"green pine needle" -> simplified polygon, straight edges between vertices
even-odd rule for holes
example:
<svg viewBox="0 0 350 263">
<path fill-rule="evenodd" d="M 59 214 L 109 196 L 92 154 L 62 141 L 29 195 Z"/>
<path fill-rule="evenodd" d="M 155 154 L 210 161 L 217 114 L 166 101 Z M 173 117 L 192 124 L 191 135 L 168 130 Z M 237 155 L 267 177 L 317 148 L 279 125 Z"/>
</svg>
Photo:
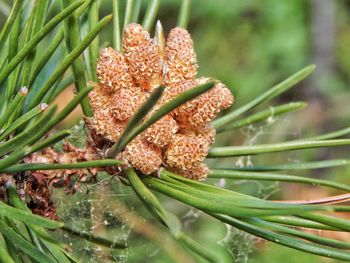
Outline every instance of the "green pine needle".
<svg viewBox="0 0 350 263">
<path fill-rule="evenodd" d="M 267 144 L 247 146 L 234 146 L 218 147 L 214 147 L 209 150 L 208 158 L 229 157 L 241 156 L 261 154 L 281 152 L 296 150 L 300 150 L 316 148 L 325 147 L 345 146 L 350 144 L 350 139 L 339 139 L 337 140 L 313 141 L 293 141 L 281 143 L 271 144 Z"/>
<path fill-rule="evenodd" d="M 304 68 L 282 82 L 278 84 L 264 93 L 245 105 L 238 109 L 230 112 L 223 116 L 217 119 L 212 122 L 213 126 L 218 129 L 230 123 L 238 117 L 257 106 L 262 103 L 268 101 L 272 99 L 291 88 L 312 73 L 315 69 L 315 65 L 311 65 Z"/>
</svg>

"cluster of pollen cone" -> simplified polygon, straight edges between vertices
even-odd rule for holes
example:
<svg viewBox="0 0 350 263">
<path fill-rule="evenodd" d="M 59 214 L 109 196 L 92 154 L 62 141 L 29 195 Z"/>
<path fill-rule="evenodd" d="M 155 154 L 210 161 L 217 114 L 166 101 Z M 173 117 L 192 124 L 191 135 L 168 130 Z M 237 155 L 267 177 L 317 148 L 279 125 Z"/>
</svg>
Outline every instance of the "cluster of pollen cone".
<svg viewBox="0 0 350 263">
<path fill-rule="evenodd" d="M 162 84 L 165 88 L 162 96 L 149 115 L 150 116 L 161 106 L 183 92 L 206 82 L 208 78 L 196 78 L 198 67 L 191 37 L 187 30 L 180 28 L 175 28 L 170 31 L 166 43 L 160 24 L 157 25 L 156 34 L 154 39 L 138 24 L 131 24 L 124 30 L 123 41 L 123 54 L 111 48 L 105 48 L 101 52 L 97 67 L 98 82 L 89 96 L 94 115 L 85 121 L 93 133 L 112 142 L 118 141 L 128 121 L 149 96 L 156 87 Z M 208 173 L 208 168 L 203 162 L 215 137 L 215 130 L 210 123 L 222 109 L 227 109 L 233 102 L 233 96 L 223 83 L 217 83 L 214 88 L 182 105 L 155 123 L 129 143 L 118 157 L 124 159 L 135 168 L 145 174 L 151 174 L 159 170 L 161 166 L 188 178 L 199 180 L 204 179 Z"/>
</svg>

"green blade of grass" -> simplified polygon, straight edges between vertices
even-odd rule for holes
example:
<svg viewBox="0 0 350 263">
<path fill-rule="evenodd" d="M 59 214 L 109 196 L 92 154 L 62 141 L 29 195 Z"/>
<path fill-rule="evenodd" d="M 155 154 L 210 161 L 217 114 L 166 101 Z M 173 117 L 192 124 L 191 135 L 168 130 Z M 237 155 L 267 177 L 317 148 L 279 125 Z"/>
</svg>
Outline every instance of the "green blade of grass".
<svg viewBox="0 0 350 263">
<path fill-rule="evenodd" d="M 23 11 L 24 14 L 28 13 L 27 14 L 28 18 L 26 20 L 24 24 L 23 22 L 23 43 L 20 44 L 21 48 L 22 47 L 29 42 L 32 36 L 32 34 L 34 34 L 33 26 L 34 26 L 35 17 L 38 5 L 38 3 L 37 2 L 33 2 L 32 6 L 26 10 Z M 31 49 L 31 52 L 28 53 L 28 57 L 32 51 Z M 27 58 L 24 59 L 24 60 L 25 61 Z M 23 7 L 26 8 L 28 7 Z"/>
<path fill-rule="evenodd" d="M 0 47 L 3 48 L 6 41 L 12 28 L 17 17 L 20 11 L 21 5 L 22 7 L 23 0 L 16 0 L 14 3 L 9 15 L 7 18 L 5 23 L 2 28 L 0 32 Z"/>
<path fill-rule="evenodd" d="M 180 94 L 170 101 L 161 106 L 151 117 L 135 128 L 131 130 L 125 140 L 122 141 L 119 148 L 121 150 L 132 140 L 153 124 L 166 115 L 181 105 L 190 100 L 200 95 L 214 87 L 216 83 L 215 81 L 208 81 L 208 82 L 186 91 Z M 124 131 L 125 132 L 126 128 Z"/>
<path fill-rule="evenodd" d="M 180 222 L 178 218 L 174 214 L 170 213 L 164 209 L 159 201 L 153 193 L 149 190 L 136 173 L 133 168 L 127 168 L 125 172 L 130 184 L 137 195 L 142 202 L 153 215 L 168 228 L 173 236 L 174 236 L 176 239 L 181 232 L 182 227 Z"/>
<path fill-rule="evenodd" d="M 44 250 L 40 242 L 41 241 L 36 233 L 30 226 L 26 225 L 25 226 L 25 227 L 27 230 L 32 244 L 35 245 L 36 248 L 39 248 L 37 249 L 45 254 Z"/>
<path fill-rule="evenodd" d="M 345 146 L 350 144 L 350 139 L 340 139 L 336 140 L 316 141 L 293 141 L 281 143 L 271 144 L 266 144 L 247 146 L 236 146 L 218 147 L 214 147 L 210 149 L 208 154 L 208 158 L 225 157 L 230 157 L 248 155 L 264 154 L 269 153 L 282 152 L 296 150 L 300 150 L 316 148 L 325 147 Z"/>
<path fill-rule="evenodd" d="M 49 6 L 49 1 L 47 0 L 43 0 L 45 1 L 38 1 L 37 5 L 37 9 L 35 15 L 33 27 L 33 35 L 40 30 L 43 26 L 45 22 L 46 18 L 47 11 Z"/>
<path fill-rule="evenodd" d="M 21 8 L 17 17 L 13 23 L 11 30 L 9 33 L 8 57 L 8 61 L 11 61 L 16 55 L 20 46 L 20 44 L 18 40 L 21 33 L 21 18 L 23 13 Z"/>
<path fill-rule="evenodd" d="M 63 249 L 62 251 L 65 255 L 70 261 L 72 263 L 78 263 L 80 262 L 67 251 Z"/>
<path fill-rule="evenodd" d="M 151 110 L 155 105 L 160 98 L 164 90 L 164 87 L 160 86 L 154 90 L 146 101 L 138 110 L 128 122 L 126 127 L 125 128 L 118 141 L 108 150 L 107 155 L 108 157 L 113 158 L 118 154 L 129 141 L 127 141 L 127 137 L 131 134 L 132 130 L 135 129 L 136 125 L 138 125 Z"/>
<path fill-rule="evenodd" d="M 40 31 L 36 33 L 34 37 L 26 44 L 0 73 L 0 85 L 5 80 L 12 71 L 16 68 L 18 64 L 22 62 L 24 57 L 29 54 L 36 45 L 59 23 L 73 12 L 81 5 L 85 2 L 83 1 L 78 1 L 73 3 L 68 7 L 62 11 L 47 23 Z"/>
<path fill-rule="evenodd" d="M 147 31 L 150 31 L 155 21 L 157 13 L 159 8 L 160 2 L 160 0 L 151 0 L 148 2 L 148 6 L 142 23 L 142 27 Z"/>
<path fill-rule="evenodd" d="M 178 27 L 187 28 L 188 23 L 190 15 L 191 0 L 183 0 L 181 4 L 181 5 L 178 17 L 177 24 Z"/>
<path fill-rule="evenodd" d="M 314 244 L 294 238 L 282 234 L 274 233 L 274 232 L 236 219 L 221 215 L 215 214 L 209 214 L 221 221 L 236 227 L 241 230 L 249 233 L 269 241 L 292 248 L 306 252 L 321 256 L 333 258 L 343 260 L 350 261 L 350 253 L 342 251 L 336 250 L 333 248 L 329 248 Z"/>
<path fill-rule="evenodd" d="M 270 100 L 289 89 L 312 73 L 314 71 L 315 67 L 313 64 L 299 71 L 287 79 L 280 83 L 275 86 L 264 93 L 250 102 L 246 104 L 240 108 L 225 115 L 213 121 L 212 123 L 215 128 L 221 128 L 231 122 L 235 119 L 240 116 L 244 113 L 252 109 L 258 105 L 266 101 Z"/>
<path fill-rule="evenodd" d="M 50 258 L 43 253 L 26 240 L 9 227 L 0 220 L 0 232 L 9 239 L 14 241 L 16 245 L 16 247 L 22 251 L 31 258 L 38 262 L 52 263 L 56 262 Z"/>
<path fill-rule="evenodd" d="M 350 191 L 350 186 L 343 184 L 331 181 L 319 179 L 309 178 L 297 176 L 282 174 L 265 173 L 259 172 L 254 172 L 238 171 L 222 169 L 211 169 L 209 176 L 211 178 L 224 178 L 228 179 L 251 180 L 274 181 L 288 182 L 297 183 L 301 183 L 315 185 L 324 186 L 342 190 L 345 191 Z"/>
<path fill-rule="evenodd" d="M 268 120 L 273 117 L 279 116 L 279 115 L 287 113 L 298 110 L 303 109 L 307 104 L 303 102 L 290 102 L 292 103 L 288 103 L 277 106 L 271 107 L 269 107 L 269 109 L 258 112 L 240 120 L 234 122 L 230 125 L 225 126 L 217 130 L 217 133 L 233 130 L 239 128 L 259 122 L 263 121 Z"/>
<path fill-rule="evenodd" d="M 54 71 L 49 80 L 45 83 L 36 96 L 29 104 L 29 109 L 38 104 L 45 95 L 49 90 L 62 75 L 70 65 L 74 62 L 76 58 L 80 56 L 91 42 L 107 24 L 112 18 L 110 15 L 103 18 L 85 37 L 72 51 L 62 62 L 58 68 Z M 82 91 L 86 89 L 84 88 Z"/>
<path fill-rule="evenodd" d="M 97 160 L 81 162 L 73 163 L 53 163 L 51 164 L 37 163 L 19 164 L 13 165 L 1 170 L 2 173 L 16 173 L 24 171 L 48 170 L 73 169 L 77 169 L 90 168 L 100 167 L 117 166 L 123 164 L 123 162 L 118 160 L 112 159 L 105 159 L 103 160 Z"/>
</svg>

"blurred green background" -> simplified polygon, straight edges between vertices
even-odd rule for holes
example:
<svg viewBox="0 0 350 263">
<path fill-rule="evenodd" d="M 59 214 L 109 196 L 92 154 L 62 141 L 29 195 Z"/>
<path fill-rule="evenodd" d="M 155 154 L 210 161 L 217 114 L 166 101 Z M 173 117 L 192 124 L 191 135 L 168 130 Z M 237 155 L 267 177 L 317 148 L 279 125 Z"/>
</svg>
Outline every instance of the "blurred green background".
<svg viewBox="0 0 350 263">
<path fill-rule="evenodd" d="M 217 78 L 229 86 L 235 96 L 234 109 L 251 100 L 274 85 L 309 64 L 317 64 L 317 69 L 310 77 L 272 103 L 261 105 L 256 111 L 287 101 L 307 101 L 309 105 L 306 109 L 253 126 L 220 135 L 216 144 L 234 145 L 278 142 L 322 133 L 350 126 L 350 88 L 350 0 L 291 0 L 287 1 L 275 0 L 192 0 L 191 15 L 188 29 L 193 37 L 199 65 L 199 75 Z M 90 247 L 80 240 L 65 236 L 61 237 L 76 247 L 75 252 L 84 262 L 170 262 L 157 247 L 131 233 L 129 227 L 119 221 L 113 205 L 113 199 L 126 201 L 131 208 L 148 219 L 153 220 L 129 188 L 123 187 L 115 180 L 110 181 L 107 177 L 101 184 L 89 186 L 89 194 L 77 194 L 69 198 L 57 190 L 56 199 L 61 217 L 64 221 L 113 238 L 129 239 L 131 248 L 122 253 L 107 251 L 97 247 Z M 159 196 L 169 210 L 176 212 L 184 222 L 185 230 L 208 249 L 227 247 L 235 256 L 237 262 L 262 263 L 278 262 L 291 263 L 316 262 L 337 262 L 317 257 L 265 242 L 233 229 L 227 229 L 224 225 L 172 200 Z M 336 193 L 316 186 L 304 187 L 300 185 L 235 181 L 212 182 L 234 190 L 265 198 L 282 199 L 303 199 L 323 197 Z M 336 149 L 286 153 L 250 158 L 230 159 L 210 164 L 217 167 L 229 167 L 233 165 L 268 164 L 319 160 L 327 158 L 347 158 L 348 149 L 343 147 Z M 166 34 L 176 25 L 178 10 L 181 0 L 161 0 L 158 18 L 163 24 Z M 304 171 L 293 174 L 331 179 L 350 184 L 349 168 L 343 167 L 312 172 Z M 112 7 L 110 0 L 102 0 L 101 16 L 111 13 Z M 102 34 L 101 42 L 107 45 L 111 38 L 111 26 Z M 75 114 L 64 126 L 77 122 L 79 113 Z M 148 0 L 142 0 L 141 19 L 146 7 Z M 350 241 L 350 236 L 339 236 L 339 238 Z M 121 11 L 125 6 L 125 1 L 121 1 Z M 81 139 L 81 135 L 77 134 L 77 140 Z M 72 96 L 69 92 L 63 96 Z"/>
<path fill-rule="evenodd" d="M 306 109 L 253 126 L 220 135 L 216 144 L 233 145 L 278 142 L 322 133 L 349 126 L 350 98 L 349 82 L 350 76 L 350 1 L 340 0 L 294 0 L 290 1 L 270 0 L 218 0 L 212 1 L 192 0 L 191 17 L 188 28 L 194 40 L 199 66 L 199 75 L 215 77 L 229 86 L 236 98 L 233 108 L 237 108 L 307 65 L 316 64 L 317 68 L 313 75 L 273 102 L 262 105 L 256 111 L 287 101 L 307 101 L 309 105 Z M 177 213 L 183 221 L 187 232 L 209 249 L 227 247 L 234 255 L 237 262 L 261 263 L 280 262 L 290 263 L 311 262 L 336 262 L 272 244 L 259 240 L 234 229 L 228 229 L 223 225 L 177 202 L 159 196 L 167 208 Z M 316 186 L 305 187 L 301 185 L 236 181 L 235 182 L 223 181 L 215 182 L 211 182 L 234 190 L 265 198 L 280 199 L 303 199 L 324 197 L 335 193 Z M 129 189 L 115 187 L 109 190 L 109 194 L 101 193 L 103 186 L 98 186 L 83 199 L 92 200 L 99 199 L 104 205 L 103 216 L 97 216 L 97 222 L 107 219 L 108 223 L 97 232 L 111 236 L 120 235 L 120 223 L 115 216 L 112 204 L 114 198 L 126 200 L 131 208 L 148 219 L 152 219 Z M 268 155 L 259 157 L 221 160 L 210 165 L 220 167 L 229 167 L 233 165 L 266 164 L 320 160 L 326 158 L 346 158 L 348 149 L 343 148 L 328 150 L 315 150 Z M 170 262 L 156 246 L 129 233 L 130 247 L 124 258 L 119 255 L 114 255 L 114 260 L 132 262 Z M 160 6 L 158 18 L 162 23 L 166 33 L 175 26 L 180 2 L 176 0 L 162 0 Z M 312 172 L 307 171 L 297 172 L 293 174 L 324 178 L 350 183 L 348 167 Z M 83 247 L 83 254 L 89 260 L 111 260 L 112 253 L 99 253 L 94 249 Z M 80 221 L 82 212 L 73 205 L 73 211 L 67 211 L 68 206 L 64 205 L 62 211 L 65 220 Z M 111 13 L 111 2 L 102 0 L 102 14 Z M 87 227 L 91 227 L 90 219 L 96 217 L 96 211 L 89 214 Z M 107 42 L 110 38 L 111 32 L 106 31 L 103 37 Z M 147 1 L 142 1 L 141 18 L 145 10 Z M 350 240 L 349 236 L 338 235 L 338 238 Z M 75 196 L 77 202 L 83 197 Z"/>
<path fill-rule="evenodd" d="M 270 103 L 260 106 L 257 111 L 286 101 L 308 101 L 308 107 L 300 111 L 253 126 L 220 135 L 216 144 L 233 145 L 278 142 L 323 133 L 349 126 L 350 98 L 349 82 L 350 78 L 350 1 L 342 0 L 293 0 L 289 1 L 271 0 L 218 0 L 212 1 L 192 0 L 191 17 L 188 28 L 194 40 L 199 66 L 199 75 L 215 77 L 229 86 L 236 98 L 233 108 L 237 108 L 249 101 L 279 82 L 309 64 L 317 64 L 317 69 L 310 77 L 282 96 Z M 188 208 L 164 198 L 166 207 L 182 216 L 186 230 L 197 240 L 211 249 L 217 244 L 227 247 L 235 256 L 237 262 L 263 263 L 278 262 L 292 263 L 309 262 L 336 262 L 336 261 L 313 256 L 259 240 L 233 229 L 227 229 L 222 224 L 194 211 L 188 212 Z M 265 198 L 280 199 L 303 199 L 324 197 L 335 193 L 316 186 L 305 187 L 301 185 L 269 183 L 246 182 L 212 181 L 234 190 Z M 219 167 L 232 167 L 232 165 L 266 164 L 320 160 L 327 158 L 347 158 L 348 148 L 309 151 L 275 154 L 259 157 L 222 160 L 211 165 Z M 168 262 L 156 248 L 142 241 L 141 248 L 131 249 L 128 257 L 131 262 Z M 175 26 L 180 2 L 175 0 L 162 0 L 158 18 L 162 23 L 166 33 Z M 293 174 L 324 178 L 350 183 L 348 167 L 311 172 L 307 171 L 296 172 Z M 110 12 L 111 6 L 109 1 L 104 1 L 104 13 Z M 140 204 L 136 203 L 131 206 L 138 212 L 147 216 L 147 212 L 139 211 Z M 339 235 L 338 238 L 350 241 L 350 236 Z M 143 1 L 142 14 L 147 1 Z"/>
</svg>

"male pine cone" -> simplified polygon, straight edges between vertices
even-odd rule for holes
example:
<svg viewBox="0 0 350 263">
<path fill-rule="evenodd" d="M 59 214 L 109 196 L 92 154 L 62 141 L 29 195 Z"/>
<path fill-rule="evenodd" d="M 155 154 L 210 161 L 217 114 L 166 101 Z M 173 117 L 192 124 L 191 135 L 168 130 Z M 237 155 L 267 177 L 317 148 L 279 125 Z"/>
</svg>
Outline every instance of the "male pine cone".
<svg viewBox="0 0 350 263">
<path fill-rule="evenodd" d="M 162 97 L 154 108 L 155 110 L 181 93 L 206 82 L 206 78 L 196 79 L 198 66 L 192 40 L 187 30 L 180 28 L 171 29 L 165 44 L 164 36 L 160 24 L 157 25 L 156 36 L 153 40 L 140 24 L 131 24 L 124 30 L 123 41 L 123 54 L 111 48 L 102 49 L 96 70 L 99 81 L 89 95 L 94 117 L 86 119 L 86 123 L 96 138 L 116 142 L 125 128 L 128 121 L 149 96 L 153 89 L 160 85 L 165 87 Z M 155 172 L 162 166 L 181 175 L 192 179 L 201 180 L 207 176 L 208 168 L 203 162 L 215 137 L 215 130 L 210 123 L 221 110 L 229 108 L 232 104 L 234 99 L 229 89 L 223 83 L 218 83 L 214 88 L 182 105 L 155 123 L 129 143 L 118 157 L 127 161 L 135 168 L 145 174 L 150 174 Z"/>
</svg>

